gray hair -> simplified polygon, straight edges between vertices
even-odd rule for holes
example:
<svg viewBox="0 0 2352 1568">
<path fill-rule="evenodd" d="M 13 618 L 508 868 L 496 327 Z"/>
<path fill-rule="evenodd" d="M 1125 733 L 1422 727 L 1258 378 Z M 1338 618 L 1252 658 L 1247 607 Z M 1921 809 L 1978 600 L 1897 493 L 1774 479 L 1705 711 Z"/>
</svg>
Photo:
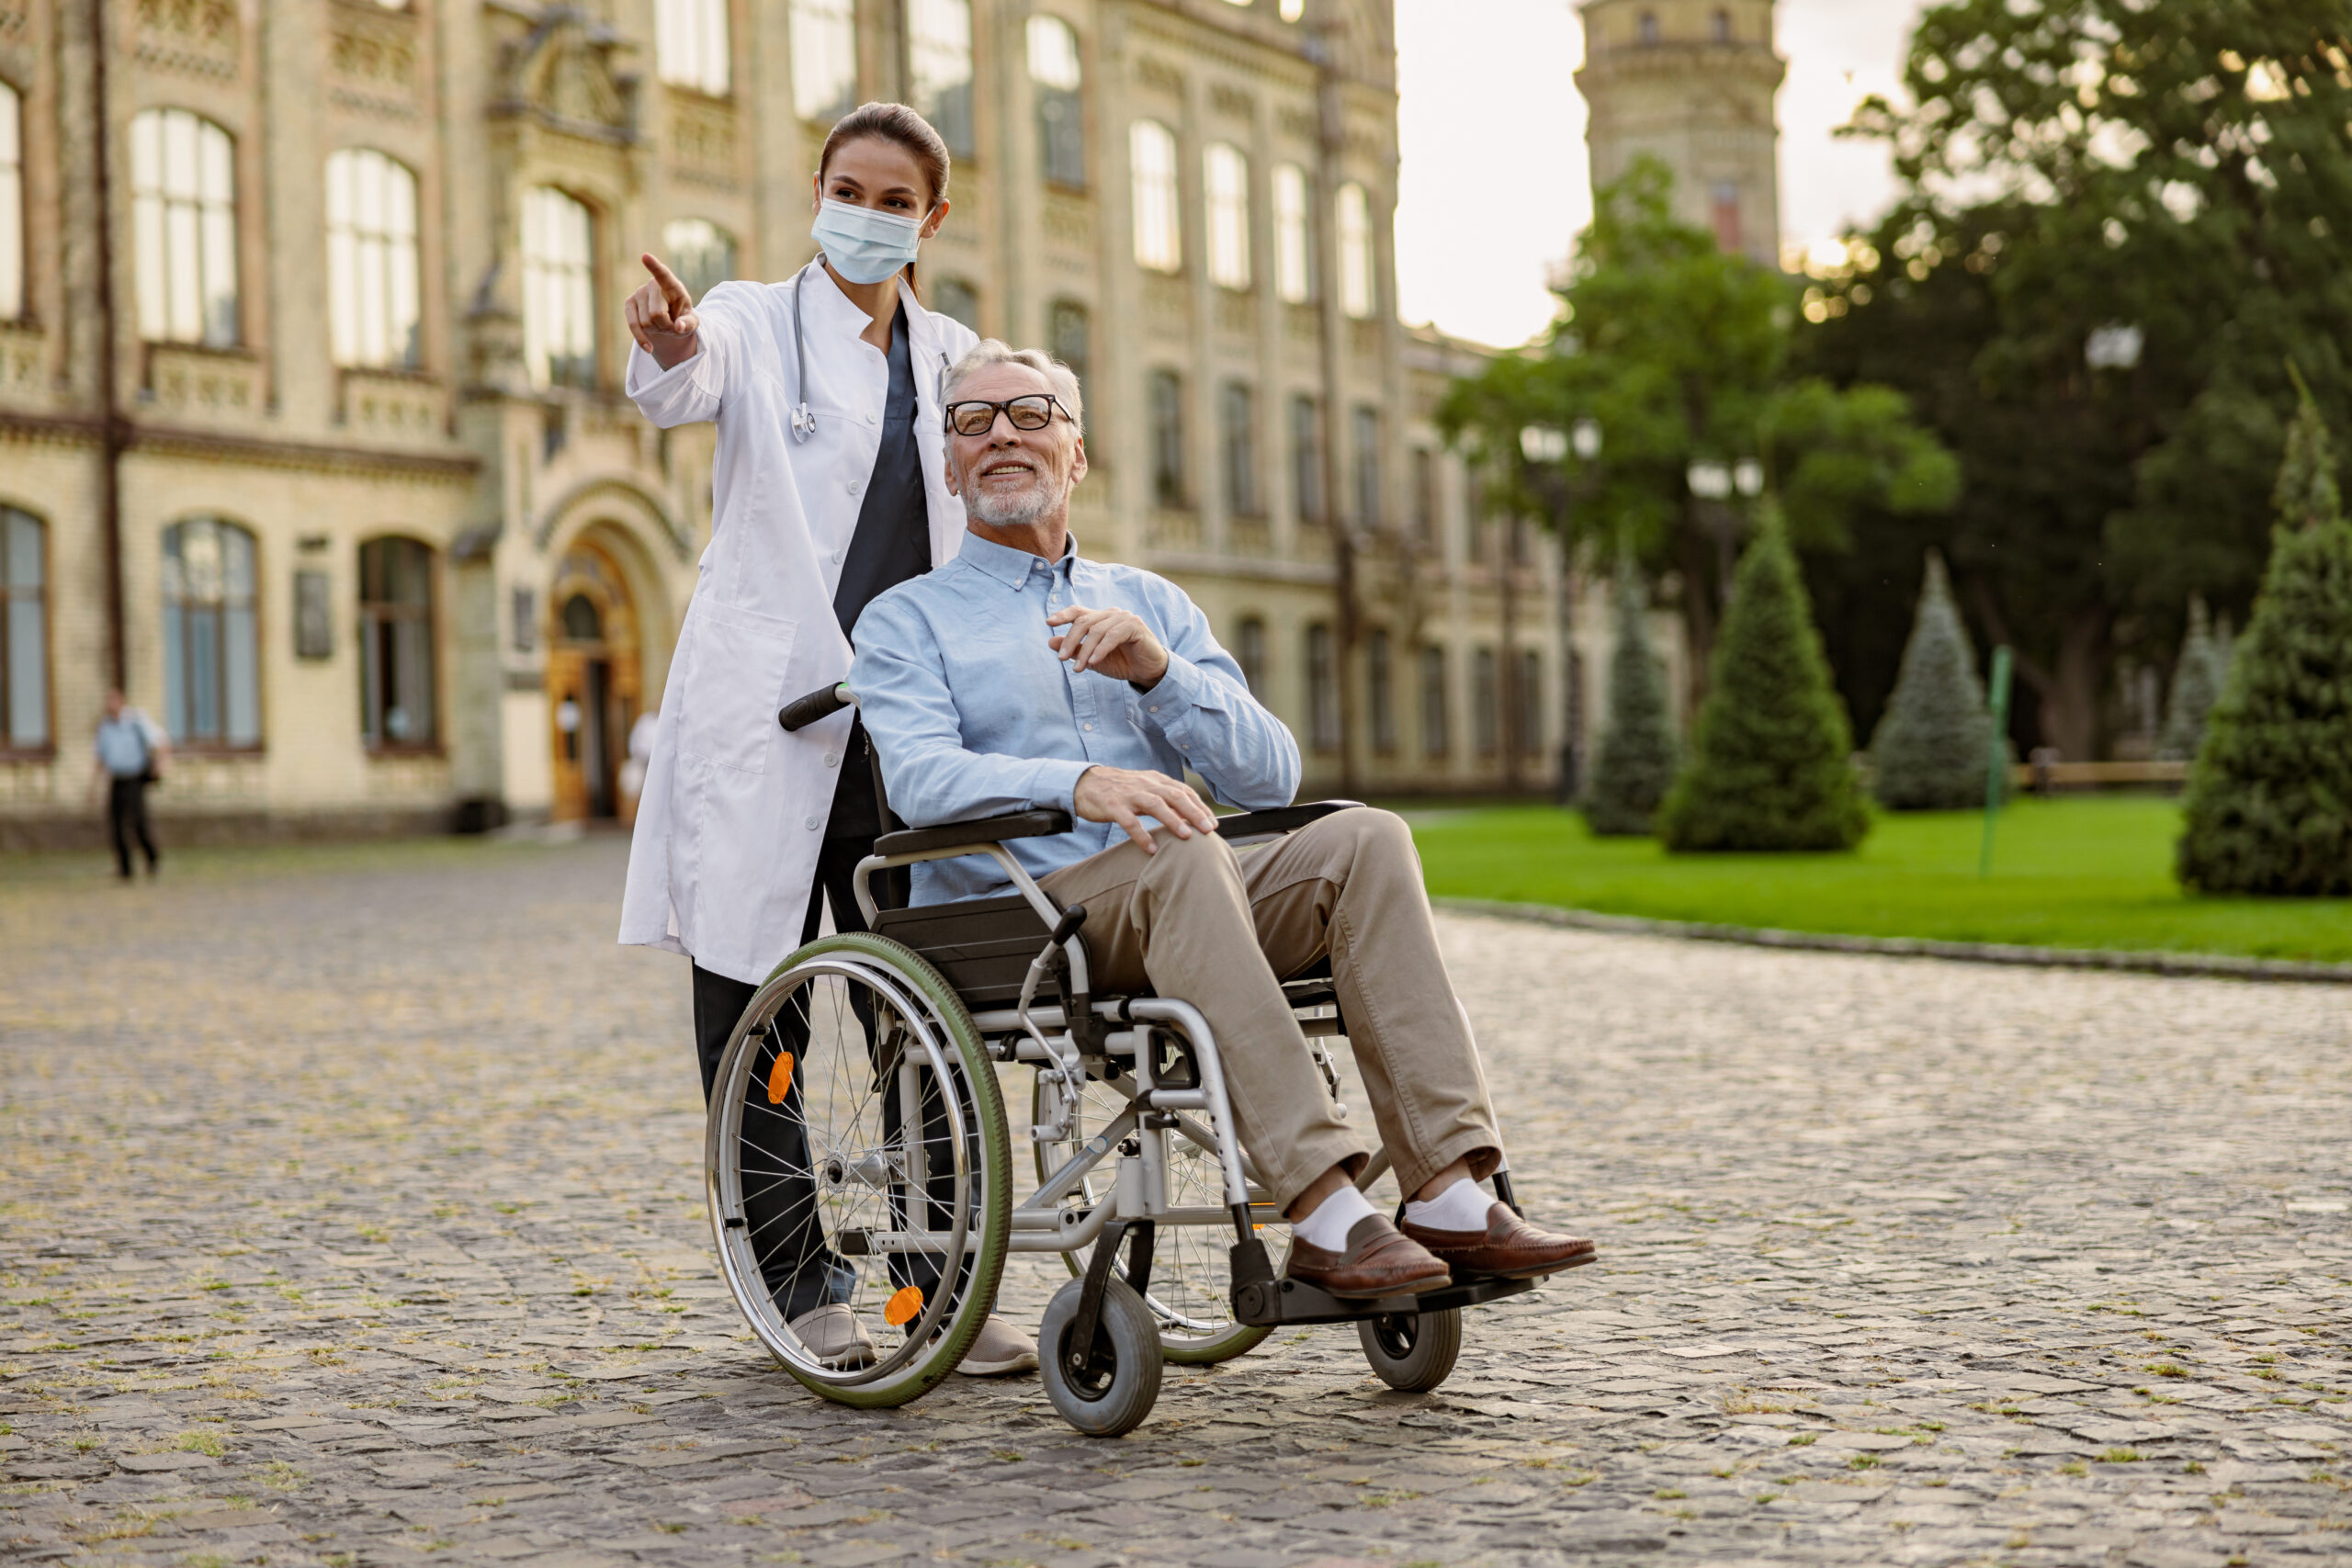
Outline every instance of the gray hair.
<svg viewBox="0 0 2352 1568">
<path fill-rule="evenodd" d="M 1029 367 L 1045 376 L 1081 438 L 1084 434 L 1082 400 L 1079 378 L 1068 365 L 1039 348 L 1015 349 L 1001 340 L 984 338 L 948 368 L 942 385 L 942 402 L 951 402 L 961 382 L 989 366 L 1011 364 Z"/>
</svg>

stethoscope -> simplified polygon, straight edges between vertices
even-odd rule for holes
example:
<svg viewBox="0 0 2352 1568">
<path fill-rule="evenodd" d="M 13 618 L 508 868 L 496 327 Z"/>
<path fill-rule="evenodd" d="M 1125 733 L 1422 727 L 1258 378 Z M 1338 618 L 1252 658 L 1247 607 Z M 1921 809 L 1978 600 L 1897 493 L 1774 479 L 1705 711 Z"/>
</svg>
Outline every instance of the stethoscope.
<svg viewBox="0 0 2352 1568">
<path fill-rule="evenodd" d="M 807 379 L 805 337 L 802 322 L 801 295 L 809 273 L 819 265 L 820 257 L 806 265 L 793 282 L 793 321 L 797 378 L 796 386 L 800 400 L 790 415 L 790 427 L 796 440 L 805 443 L 814 433 L 816 422 L 806 394 Z M 936 374 L 935 399 L 944 396 L 944 378 L 949 367 L 945 354 L 941 352 Z"/>
</svg>

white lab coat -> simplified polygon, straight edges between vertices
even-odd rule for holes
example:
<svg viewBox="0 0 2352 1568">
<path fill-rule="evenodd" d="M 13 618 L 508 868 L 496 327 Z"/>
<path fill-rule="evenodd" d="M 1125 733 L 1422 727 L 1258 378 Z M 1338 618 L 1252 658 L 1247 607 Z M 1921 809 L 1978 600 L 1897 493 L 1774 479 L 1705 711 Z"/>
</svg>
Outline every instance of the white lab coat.
<svg viewBox="0 0 2352 1568">
<path fill-rule="evenodd" d="M 818 265 L 782 284 L 721 283 L 698 303 L 700 351 L 666 373 L 643 349 L 632 349 L 626 388 L 642 412 L 659 427 L 716 420 L 713 531 L 668 673 L 635 827 L 618 940 L 689 954 L 702 967 L 742 981 L 759 983 L 798 942 L 851 719 L 846 712 L 789 735 L 775 716 L 783 703 L 846 676 L 852 653 L 831 602 L 876 456 L 888 389 L 888 356 L 858 337 L 870 320 Z M 933 566 L 955 557 L 966 526 L 963 506 L 945 488 L 940 392 L 943 371 L 978 341 L 960 322 L 926 311 L 901 284 L 917 395 L 916 435 L 927 497 Z M 794 290 L 802 288 L 808 406 L 817 423 L 808 441 L 795 439 L 789 418 L 800 400 L 794 345 Z"/>
</svg>

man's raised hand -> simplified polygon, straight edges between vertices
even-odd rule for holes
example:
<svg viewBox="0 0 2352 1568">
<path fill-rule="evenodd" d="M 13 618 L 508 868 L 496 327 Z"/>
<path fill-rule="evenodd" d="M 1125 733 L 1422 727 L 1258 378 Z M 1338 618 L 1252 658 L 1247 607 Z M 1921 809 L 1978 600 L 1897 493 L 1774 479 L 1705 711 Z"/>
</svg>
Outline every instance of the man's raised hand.
<svg viewBox="0 0 2352 1568">
<path fill-rule="evenodd" d="M 639 258 L 652 278 L 631 294 L 625 305 L 625 320 L 633 339 L 667 371 L 698 352 L 698 321 L 690 294 L 676 275 L 653 254 L 645 254 Z"/>
<path fill-rule="evenodd" d="M 1078 779 L 1073 802 L 1079 816 L 1085 820 L 1116 822 L 1146 853 L 1157 853 L 1157 846 L 1141 818 L 1152 817 L 1180 838 L 1191 838 L 1195 832 L 1213 833 L 1216 830 L 1216 814 L 1188 784 L 1154 771 L 1124 769 L 1097 765 L 1088 768 Z"/>
<path fill-rule="evenodd" d="M 1149 691 L 1168 671 L 1169 653 L 1140 617 L 1124 609 L 1094 609 L 1072 604 L 1047 616 L 1047 626 L 1065 628 L 1049 639 L 1049 646 L 1077 671 L 1095 670 L 1113 678 L 1125 680 Z"/>
</svg>

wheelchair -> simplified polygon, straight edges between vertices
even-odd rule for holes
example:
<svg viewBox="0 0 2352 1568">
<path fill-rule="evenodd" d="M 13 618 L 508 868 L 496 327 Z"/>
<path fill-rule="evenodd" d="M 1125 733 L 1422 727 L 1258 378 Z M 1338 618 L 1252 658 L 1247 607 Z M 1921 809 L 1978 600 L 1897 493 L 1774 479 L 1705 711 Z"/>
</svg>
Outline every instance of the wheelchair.
<svg viewBox="0 0 2352 1568">
<path fill-rule="evenodd" d="M 1090 978 L 1082 907 L 1058 908 L 1003 845 L 1011 840 L 1069 831 L 1069 815 L 1051 809 L 887 833 L 854 871 L 855 895 L 870 931 L 823 937 L 790 954 L 756 993 L 730 1036 L 711 1100 L 706 1150 L 707 1204 L 727 1285 L 756 1337 L 792 1377 L 828 1401 L 873 1409 L 911 1402 L 952 1373 L 986 1321 L 1009 1253 L 1058 1253 L 1072 1276 L 1046 1307 L 1039 1333 L 1040 1376 L 1053 1406 L 1080 1433 L 1115 1438 L 1143 1422 L 1158 1398 L 1164 1362 L 1211 1364 L 1243 1355 L 1280 1326 L 1354 1322 L 1370 1367 L 1394 1389 L 1423 1393 L 1451 1374 L 1462 1344 L 1462 1309 L 1532 1290 L 1538 1280 L 1470 1277 L 1421 1294 L 1344 1300 L 1277 1274 L 1262 1232 L 1286 1225 L 1237 1138 L 1216 1041 L 1204 1016 L 1182 998 L 1097 992 Z M 905 867 L 977 854 L 995 860 L 1017 891 L 945 905 L 905 908 Z M 1283 985 L 1336 1101 L 1340 1089 L 1329 1043 L 1345 1035 L 1328 963 Z M 847 1305 L 874 1345 L 871 1359 L 830 1359 L 791 1329 L 792 1319 L 821 1304 Z M 1359 803 L 1327 801 L 1222 818 L 1221 834 L 1236 844 L 1272 839 Z M 1013 1145 L 1000 1068 L 1027 1068 L 1035 1189 L 1016 1205 Z M 855 702 L 846 686 L 815 691 L 779 710 L 779 724 L 795 731 Z M 1389 1166 L 1380 1152 L 1358 1181 L 1367 1189 Z M 1516 1208 L 1507 1170 L 1496 1172 L 1495 1195 Z"/>
</svg>

